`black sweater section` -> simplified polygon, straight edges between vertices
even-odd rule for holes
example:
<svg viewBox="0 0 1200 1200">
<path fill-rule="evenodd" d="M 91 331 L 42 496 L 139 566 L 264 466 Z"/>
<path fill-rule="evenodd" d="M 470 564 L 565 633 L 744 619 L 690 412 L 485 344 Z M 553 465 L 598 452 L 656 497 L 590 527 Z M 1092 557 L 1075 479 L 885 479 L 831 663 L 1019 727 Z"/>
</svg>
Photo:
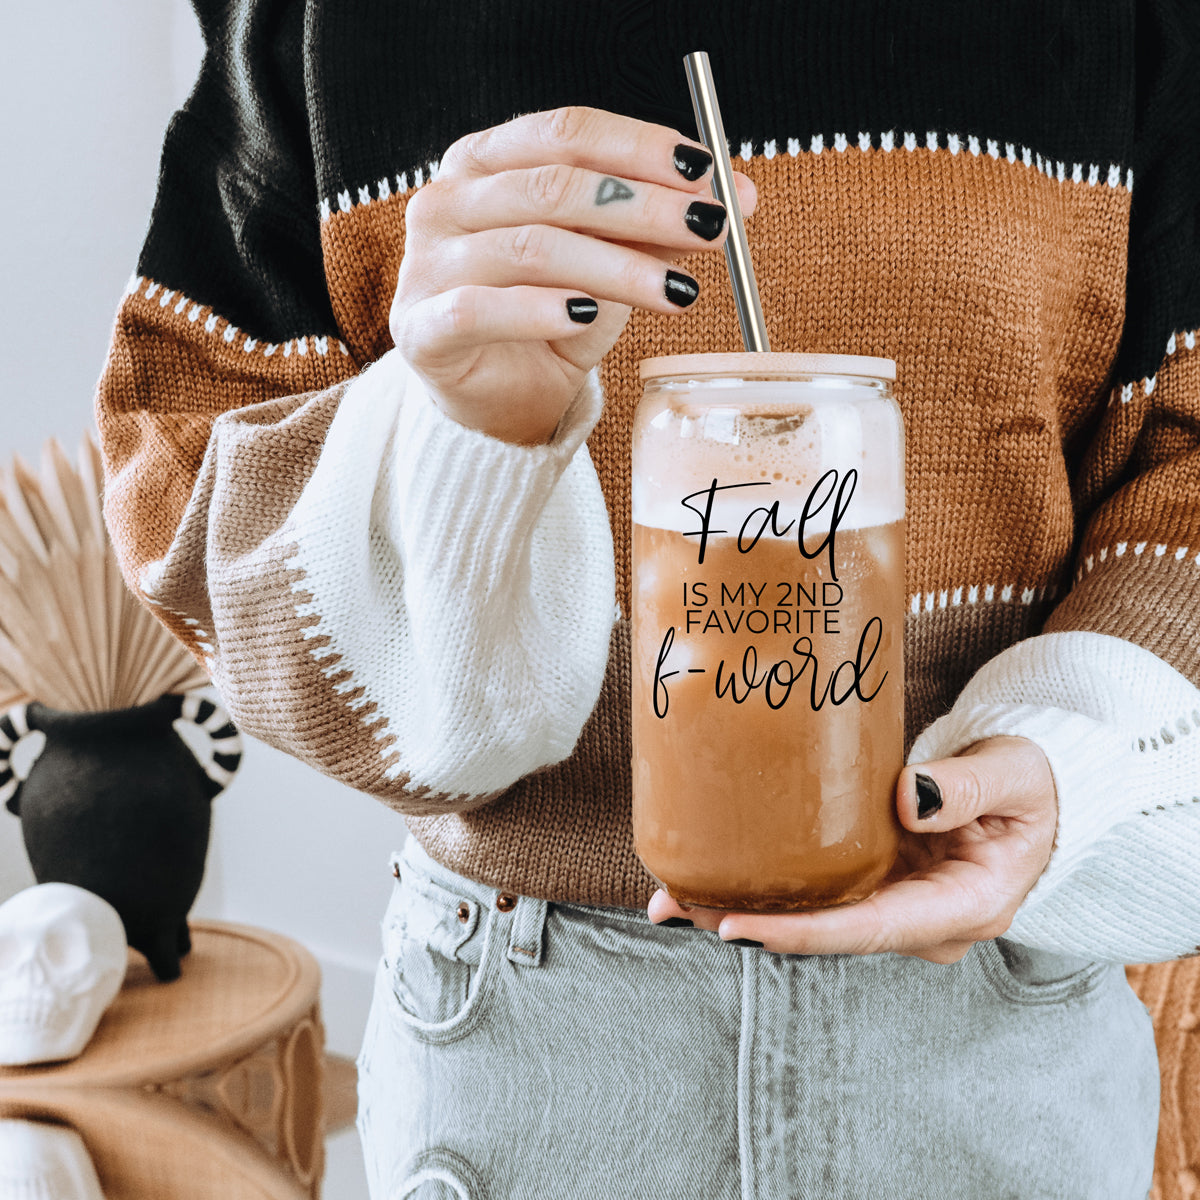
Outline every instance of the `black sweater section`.
<svg viewBox="0 0 1200 1200">
<path fill-rule="evenodd" d="M 735 148 L 825 138 L 904 133 L 971 136 L 1026 148 L 1052 162 L 1133 171 L 1126 326 L 1116 369 L 1118 380 L 1134 380 L 1155 372 L 1171 334 L 1200 327 L 1200 4 L 1190 0 L 852 0 L 687 0 L 611 0 L 580 4 L 551 0 L 487 0 L 461 7 L 437 0 L 195 0 L 208 50 L 197 87 L 168 130 L 156 207 L 138 271 L 207 305 L 252 334 L 274 340 L 312 333 L 335 333 L 320 247 L 319 202 L 436 161 L 456 138 L 525 113 L 575 103 L 603 108 L 695 133 L 681 58 L 695 48 L 710 52 L 728 134 Z"/>
</svg>

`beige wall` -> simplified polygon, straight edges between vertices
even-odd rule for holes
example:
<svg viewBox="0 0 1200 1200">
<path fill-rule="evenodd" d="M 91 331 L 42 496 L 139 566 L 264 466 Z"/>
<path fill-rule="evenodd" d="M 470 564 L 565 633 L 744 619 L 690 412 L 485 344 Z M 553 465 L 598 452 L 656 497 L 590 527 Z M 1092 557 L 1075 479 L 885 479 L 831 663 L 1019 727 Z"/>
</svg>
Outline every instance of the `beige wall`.
<svg viewBox="0 0 1200 1200">
<path fill-rule="evenodd" d="M 45 439 L 54 434 L 71 449 L 91 422 L 91 393 L 102 365 L 116 304 L 135 264 L 154 194 L 159 146 L 168 117 L 190 89 L 202 48 L 194 19 L 185 0 L 42 0 L 38 4 L 7 5 L 0 49 L 0 112 L 5 113 L 5 193 L 9 234 L 0 241 L 0 319 L 7 351 L 0 360 L 0 459 L 17 452 L 35 460 Z M 403 822 L 376 802 L 342 787 L 258 743 L 250 743 L 238 779 L 216 802 L 208 872 L 195 913 L 260 924 L 292 935 L 315 951 L 326 973 L 325 1007 L 331 1047 L 353 1054 L 366 1012 L 380 916 L 388 894 L 387 849 L 403 840 Z M 16 819 L 0 810 L 0 900 L 32 883 Z"/>
</svg>

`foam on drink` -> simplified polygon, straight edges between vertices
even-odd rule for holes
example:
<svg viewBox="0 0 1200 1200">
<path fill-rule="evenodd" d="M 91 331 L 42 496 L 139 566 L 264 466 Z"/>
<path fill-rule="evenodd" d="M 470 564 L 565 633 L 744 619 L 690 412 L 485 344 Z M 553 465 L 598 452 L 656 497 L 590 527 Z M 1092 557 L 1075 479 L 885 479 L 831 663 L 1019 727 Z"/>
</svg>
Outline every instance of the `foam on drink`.
<svg viewBox="0 0 1200 1200">
<path fill-rule="evenodd" d="M 773 485 L 763 492 L 798 511 L 813 483 L 831 463 L 860 472 L 849 527 L 884 524 L 903 518 L 903 450 L 901 433 L 887 411 L 860 401 L 877 397 L 877 388 L 850 380 L 836 382 L 836 394 L 846 401 L 839 412 L 827 404 L 804 403 L 804 386 L 775 380 L 695 381 L 662 387 L 663 402 L 639 429 L 639 461 L 645 467 L 634 475 L 632 490 L 633 520 L 639 524 L 680 531 L 695 520 L 680 501 L 700 479 L 719 478 L 723 484 L 746 483 Z M 715 508 L 725 527 L 744 506 L 741 501 L 719 497 Z M 827 399 L 831 389 L 825 381 L 808 385 Z M 814 531 L 821 529 L 820 513 L 809 524 Z"/>
</svg>

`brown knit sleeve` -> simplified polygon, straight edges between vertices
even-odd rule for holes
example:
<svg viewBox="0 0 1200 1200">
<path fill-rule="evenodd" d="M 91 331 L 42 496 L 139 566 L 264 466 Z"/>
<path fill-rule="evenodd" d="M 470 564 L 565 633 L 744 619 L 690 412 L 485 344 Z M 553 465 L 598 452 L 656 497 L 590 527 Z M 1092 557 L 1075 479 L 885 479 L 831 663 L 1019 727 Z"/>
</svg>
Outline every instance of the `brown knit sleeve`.
<svg viewBox="0 0 1200 1200">
<path fill-rule="evenodd" d="M 166 131 L 154 208 L 135 274 L 122 301 L 95 404 L 106 473 L 106 514 L 126 579 L 139 592 L 147 565 L 164 558 L 192 495 L 214 421 L 221 414 L 266 401 L 332 387 L 360 369 L 341 339 L 326 285 L 319 228 L 318 199 L 308 128 L 301 49 L 304 13 L 302 0 L 267 5 L 253 0 L 201 0 L 195 5 L 207 48 L 196 87 Z M 161 614 L 195 650 L 193 629 L 200 613 Z M 293 466 L 301 475 L 307 469 L 302 452 Z M 280 488 L 288 488 L 292 468 L 282 471 Z"/>
<path fill-rule="evenodd" d="M 1165 360 L 1152 376 L 1116 386 L 1084 462 L 1078 487 L 1079 506 L 1090 513 L 1078 555 L 1074 587 L 1047 620 L 1045 631 L 1086 630 L 1119 637 L 1143 645 L 1200 686 L 1200 344 L 1200 330 L 1173 335 Z"/>
<path fill-rule="evenodd" d="M 156 280 L 140 277 L 134 279 L 119 311 L 107 363 L 98 388 L 96 410 L 106 470 L 106 516 L 127 583 L 145 598 L 144 576 L 150 565 L 163 559 L 176 536 L 202 464 L 214 421 L 221 414 L 272 400 L 282 400 L 280 414 L 303 405 L 329 414 L 340 383 L 357 373 L 357 367 L 340 341 L 327 335 L 292 338 L 278 343 L 252 336 L 206 306 Z M 319 430 L 313 427 L 295 439 L 292 459 L 274 481 L 281 500 L 302 486 L 319 446 Z M 176 634 L 194 647 L 193 625 L 181 625 L 179 618 L 197 622 L 201 612 L 160 613 Z M 314 403 L 310 393 L 327 389 L 327 403 Z"/>
<path fill-rule="evenodd" d="M 266 5 L 253 0 L 222 4 L 202 0 L 196 5 L 207 47 L 197 87 L 167 129 L 153 216 L 135 275 L 121 303 L 95 405 L 106 475 L 105 514 L 125 578 L 150 609 L 226 686 L 226 701 L 241 726 L 328 771 L 349 761 L 365 764 L 356 785 L 376 783 L 389 758 L 370 727 L 371 708 L 312 652 L 320 648 L 297 609 L 306 598 L 288 561 L 287 518 L 313 471 L 348 382 L 358 377 L 364 362 L 344 343 L 326 284 L 317 191 L 309 140 L 301 50 L 304 10 L 301 0 Z M 242 605 L 236 628 L 216 628 L 214 595 L 233 592 Z M 213 432 L 222 416 L 233 421 L 223 442 Z"/>
<path fill-rule="evenodd" d="M 1139 8 L 1136 48 L 1136 123 L 1124 327 L 1112 391 L 1072 483 L 1080 532 L 1074 586 L 1046 623 L 1047 631 L 1078 629 L 1114 635 L 1141 644 L 1200 685 L 1200 344 L 1200 87 L 1196 86 L 1196 51 L 1200 43 L 1200 26 L 1194 6 L 1165 6 L 1166 23 L 1147 18 L 1153 6 Z"/>
</svg>

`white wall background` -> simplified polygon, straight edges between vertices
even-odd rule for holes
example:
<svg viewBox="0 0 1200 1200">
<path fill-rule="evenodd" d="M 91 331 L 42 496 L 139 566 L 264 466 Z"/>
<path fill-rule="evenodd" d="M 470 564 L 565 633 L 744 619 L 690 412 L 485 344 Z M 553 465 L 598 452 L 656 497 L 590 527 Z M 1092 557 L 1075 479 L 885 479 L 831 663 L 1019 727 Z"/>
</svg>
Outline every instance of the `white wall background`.
<svg viewBox="0 0 1200 1200">
<path fill-rule="evenodd" d="M 92 399 L 121 292 L 132 273 L 153 201 L 159 151 L 167 120 L 193 84 L 202 48 L 195 20 L 186 0 L 42 0 L 18 5 L 6 0 L 0 52 L 0 113 L 4 114 L 7 235 L 0 242 L 0 324 L 7 349 L 0 362 L 0 460 L 17 453 L 36 462 L 43 440 L 55 434 L 71 452 L 92 422 Z M 387 850 L 403 841 L 403 822 L 377 802 L 343 787 L 259 743 L 249 742 L 238 778 L 216 802 L 207 877 L 193 914 L 257 924 L 294 936 L 316 954 L 324 970 L 324 1006 L 330 1050 L 355 1054 L 366 1014 L 381 914 L 392 882 L 386 866 Z M 0 900 L 33 883 L 15 818 L 0 809 Z"/>
</svg>

